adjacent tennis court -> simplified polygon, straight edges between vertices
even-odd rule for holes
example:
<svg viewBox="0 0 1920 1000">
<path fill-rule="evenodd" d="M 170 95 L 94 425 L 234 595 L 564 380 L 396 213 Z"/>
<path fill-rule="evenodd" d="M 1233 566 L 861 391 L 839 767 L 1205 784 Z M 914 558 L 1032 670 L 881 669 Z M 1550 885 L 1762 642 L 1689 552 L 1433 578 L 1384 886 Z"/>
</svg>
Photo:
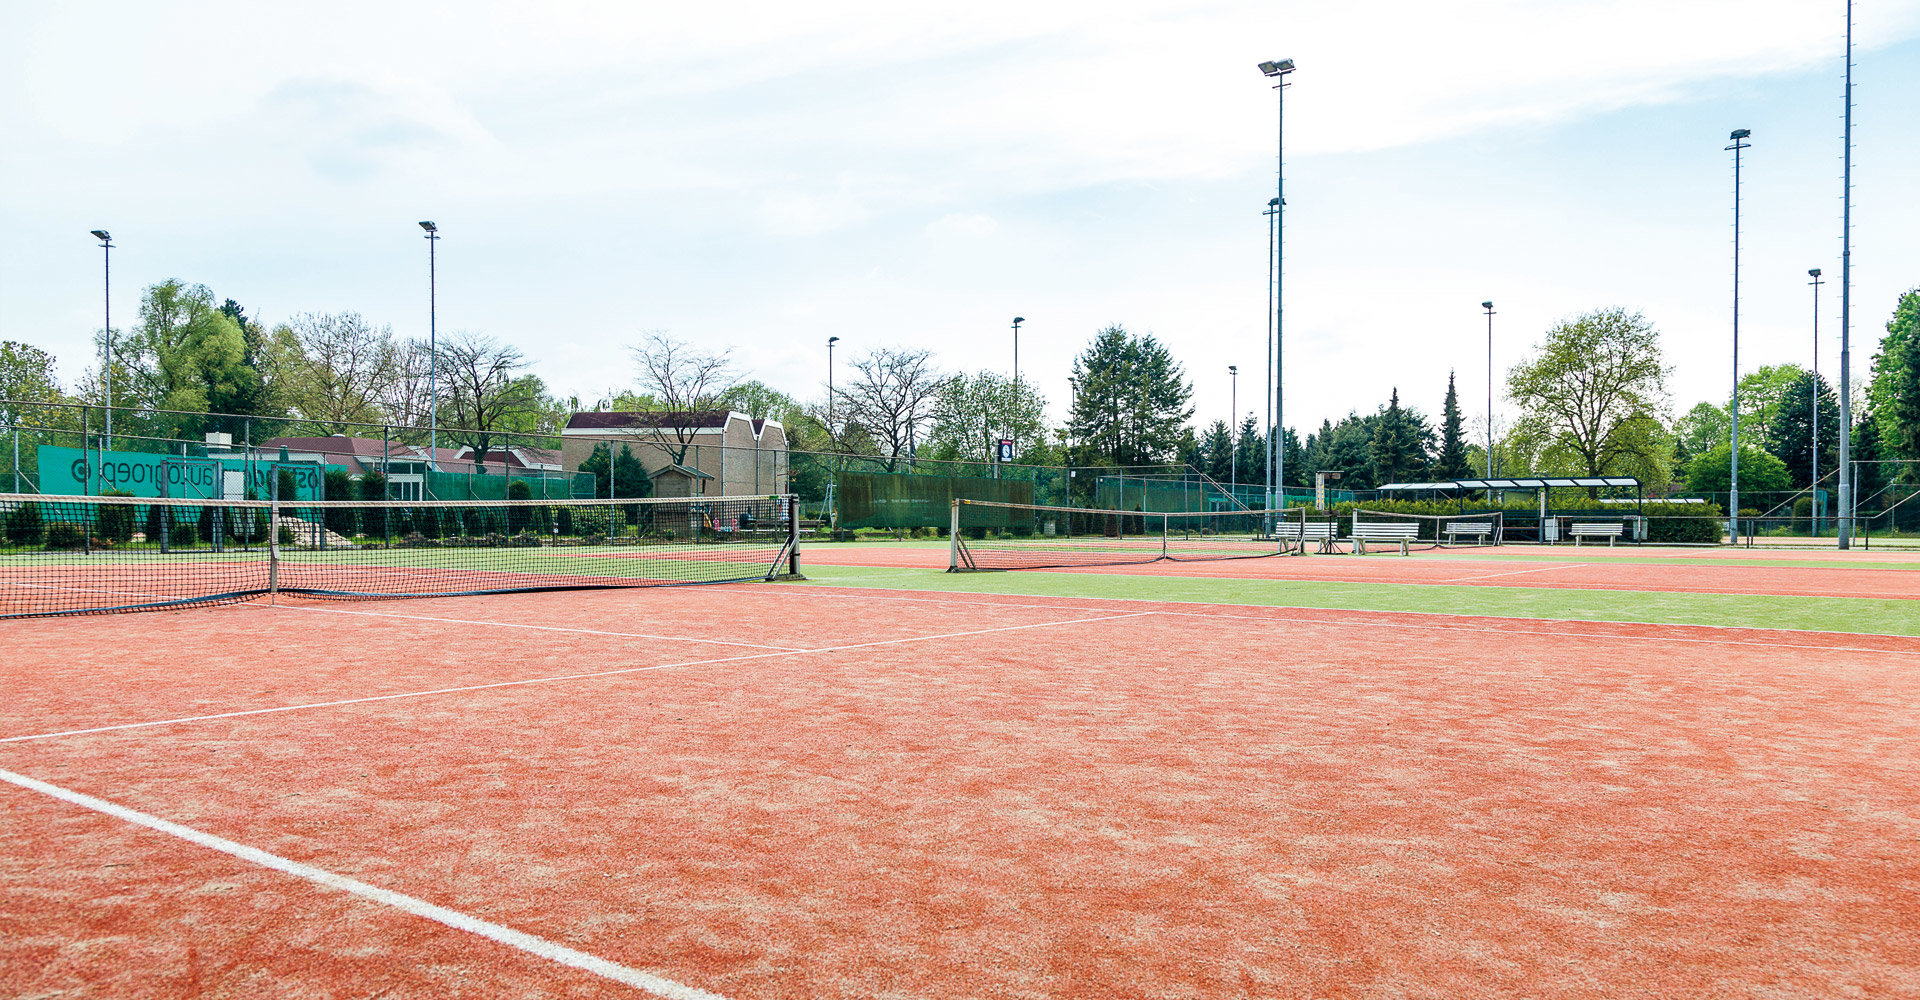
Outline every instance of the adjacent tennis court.
<svg viewBox="0 0 1920 1000">
<path fill-rule="evenodd" d="M 1920 640 L 1879 625 L 1904 599 L 1828 598 L 1828 607 L 1874 609 L 1857 628 L 1708 627 L 1667 622 L 1262 606 L 1233 591 L 1311 565 L 1473 568 L 1456 551 L 1155 564 L 1231 576 L 1157 577 L 1129 569 L 954 575 L 938 567 L 826 567 L 882 547 L 801 545 L 816 580 L 339 602 L 275 591 L 223 606 L 5 622 L 1 705 L 0 994 L 27 996 L 1248 996 L 1920 996 L 1920 760 Z M 1097 578 L 1112 596 L 1018 592 Z M 637 533 L 625 552 L 545 557 L 616 563 L 644 553 Z M 1647 593 L 1647 599 L 1723 607 L 1719 595 Z M 1561 551 L 1501 547 L 1505 567 Z M 1523 589 L 1550 603 L 1558 583 Z"/>
</svg>

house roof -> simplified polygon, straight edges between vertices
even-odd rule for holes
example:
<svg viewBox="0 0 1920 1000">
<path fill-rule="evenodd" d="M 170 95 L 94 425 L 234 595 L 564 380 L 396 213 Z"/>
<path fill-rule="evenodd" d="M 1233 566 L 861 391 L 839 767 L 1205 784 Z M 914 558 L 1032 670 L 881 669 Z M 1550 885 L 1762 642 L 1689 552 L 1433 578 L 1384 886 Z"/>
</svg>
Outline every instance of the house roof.
<svg viewBox="0 0 1920 1000">
<path fill-rule="evenodd" d="M 690 429 L 721 428 L 725 426 L 732 414 L 726 410 L 700 410 L 688 412 L 653 411 L 623 411 L 577 412 L 572 414 L 566 426 L 567 430 L 611 430 L 641 428 Z"/>
<path fill-rule="evenodd" d="M 486 467 L 557 468 L 561 466 L 560 451 L 551 449 L 515 447 L 504 451 L 498 448 L 490 449 L 485 462 L 475 463 L 471 446 L 431 448 L 378 439 L 334 435 L 323 437 L 276 437 L 254 446 L 256 451 L 278 451 L 283 448 L 290 453 L 312 453 L 333 460 L 330 464 L 358 465 L 365 469 L 375 468 L 384 456 L 389 462 L 435 462 L 447 471 L 457 471 L 463 466 L 481 465 Z"/>
<path fill-rule="evenodd" d="M 714 476 L 698 469 L 689 467 L 678 463 L 669 463 L 650 473 L 649 478 L 656 479 L 670 472 L 680 474 L 692 479 L 713 480 Z"/>
</svg>

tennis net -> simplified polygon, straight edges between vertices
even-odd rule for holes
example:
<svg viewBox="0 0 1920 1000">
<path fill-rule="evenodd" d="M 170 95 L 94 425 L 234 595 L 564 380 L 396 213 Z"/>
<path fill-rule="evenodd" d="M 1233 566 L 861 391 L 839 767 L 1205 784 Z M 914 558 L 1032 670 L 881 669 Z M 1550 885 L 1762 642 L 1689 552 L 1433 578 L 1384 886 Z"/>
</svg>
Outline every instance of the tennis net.
<svg viewBox="0 0 1920 1000">
<path fill-rule="evenodd" d="M 1305 509 L 1198 512 L 1148 512 L 1008 504 L 961 499 L 953 502 L 950 529 L 950 571 L 1005 570 L 1147 563 L 1163 560 L 1218 560 L 1272 556 L 1296 549 Z"/>
<path fill-rule="evenodd" d="M 545 590 L 664 586 L 768 579 L 797 569 L 795 505 L 791 496 L 666 498 L 641 500 L 304 502 L 238 501 L 0 494 L 0 618 L 134 611 L 238 601 L 276 592 L 342 600 L 467 595 Z"/>
</svg>

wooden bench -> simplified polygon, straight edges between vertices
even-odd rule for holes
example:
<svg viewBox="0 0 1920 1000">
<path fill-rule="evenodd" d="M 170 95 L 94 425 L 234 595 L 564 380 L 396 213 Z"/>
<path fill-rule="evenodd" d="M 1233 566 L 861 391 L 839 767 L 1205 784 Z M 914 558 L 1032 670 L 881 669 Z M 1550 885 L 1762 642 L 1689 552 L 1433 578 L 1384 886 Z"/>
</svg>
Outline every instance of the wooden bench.
<svg viewBox="0 0 1920 1000">
<path fill-rule="evenodd" d="M 1606 537 L 1609 547 L 1613 546 L 1615 541 L 1624 534 L 1625 526 L 1620 523 L 1592 523 L 1574 522 L 1569 529 L 1569 533 L 1574 539 L 1576 546 L 1580 545 L 1583 537 Z"/>
<path fill-rule="evenodd" d="M 1336 527 L 1331 521 L 1310 522 L 1281 524 L 1279 531 L 1283 545 L 1282 552 L 1297 550 L 1304 555 L 1306 551 L 1306 542 L 1316 542 L 1316 553 L 1332 553 L 1336 534 Z"/>
<path fill-rule="evenodd" d="M 1398 542 L 1403 556 L 1410 554 L 1410 543 L 1417 539 L 1419 527 L 1416 523 L 1356 521 L 1353 526 L 1353 553 L 1363 555 L 1367 553 L 1367 545 L 1369 541 Z"/>
<path fill-rule="evenodd" d="M 1488 544 L 1491 540 L 1494 526 L 1489 522 L 1475 522 L 1452 522 L 1447 524 L 1444 529 L 1449 542 L 1457 541 L 1458 537 L 1463 535 L 1478 536 L 1478 544 Z"/>
</svg>

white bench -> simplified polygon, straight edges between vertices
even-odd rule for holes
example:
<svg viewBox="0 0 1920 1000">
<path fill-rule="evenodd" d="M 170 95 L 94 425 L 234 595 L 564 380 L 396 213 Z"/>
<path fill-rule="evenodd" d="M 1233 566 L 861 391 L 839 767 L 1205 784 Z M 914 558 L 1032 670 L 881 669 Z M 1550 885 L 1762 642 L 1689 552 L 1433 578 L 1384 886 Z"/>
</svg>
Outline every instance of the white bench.
<svg viewBox="0 0 1920 1000">
<path fill-rule="evenodd" d="M 1576 546 L 1580 545 L 1583 537 L 1606 537 L 1609 547 L 1614 545 L 1615 540 L 1623 536 L 1625 526 L 1620 523 L 1592 523 L 1574 522 L 1569 529 L 1569 533 L 1575 541 Z"/>
<path fill-rule="evenodd" d="M 1464 535 L 1477 536 L 1480 544 L 1486 544 L 1491 540 L 1493 529 L 1492 522 L 1456 522 L 1448 523 L 1444 529 L 1449 542 L 1457 541 L 1458 537 Z"/>
<path fill-rule="evenodd" d="M 1410 543 L 1417 539 L 1419 526 L 1413 523 L 1391 522 L 1372 522 L 1356 521 L 1353 526 L 1353 553 L 1363 555 L 1367 553 L 1367 543 L 1371 541 L 1398 542 L 1402 556 L 1410 554 Z"/>
<path fill-rule="evenodd" d="M 1315 551 L 1321 553 L 1332 553 L 1337 528 L 1332 522 L 1320 521 L 1316 522 L 1292 523 L 1282 524 L 1279 529 L 1283 553 L 1296 549 L 1303 554 L 1306 552 L 1305 544 L 1310 541 L 1317 543 Z"/>
</svg>

